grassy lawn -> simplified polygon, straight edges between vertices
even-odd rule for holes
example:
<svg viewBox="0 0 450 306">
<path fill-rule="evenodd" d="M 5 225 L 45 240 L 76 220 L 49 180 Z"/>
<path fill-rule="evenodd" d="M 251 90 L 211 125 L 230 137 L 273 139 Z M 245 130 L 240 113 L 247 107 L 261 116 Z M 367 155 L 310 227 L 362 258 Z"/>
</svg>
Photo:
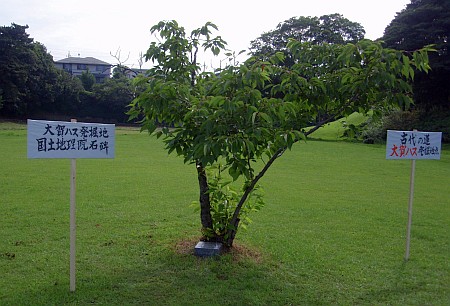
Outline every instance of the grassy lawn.
<svg viewBox="0 0 450 306">
<path fill-rule="evenodd" d="M 298 144 L 277 161 L 261 182 L 265 189 L 267 206 L 252 216 L 254 221 L 247 231 L 239 231 L 236 240 L 236 251 L 215 259 L 198 259 L 191 254 L 199 235 L 200 219 L 188 205 L 198 197 L 195 169 L 174 156 L 168 156 L 159 140 L 132 129 L 121 129 L 116 132 L 116 158 L 112 160 L 77 160 L 77 292 L 69 293 L 69 188 L 70 160 L 30 160 L 26 158 L 26 126 L 0 123 L 0 305 L 333 305 L 450 305 L 450 195 L 450 152 L 447 147 L 439 161 L 417 161 L 410 261 L 404 262 L 409 184 L 410 161 L 385 161 L 385 146 L 341 142 L 313 141 Z"/>
<path fill-rule="evenodd" d="M 355 112 L 347 117 L 335 121 L 328 124 L 323 128 L 321 128 L 313 133 L 310 137 L 311 138 L 319 140 L 334 140 L 334 141 L 344 139 L 342 138 L 345 128 L 343 125 L 344 122 L 350 125 L 351 124 L 357 126 L 365 122 L 368 118 L 363 115 Z"/>
</svg>

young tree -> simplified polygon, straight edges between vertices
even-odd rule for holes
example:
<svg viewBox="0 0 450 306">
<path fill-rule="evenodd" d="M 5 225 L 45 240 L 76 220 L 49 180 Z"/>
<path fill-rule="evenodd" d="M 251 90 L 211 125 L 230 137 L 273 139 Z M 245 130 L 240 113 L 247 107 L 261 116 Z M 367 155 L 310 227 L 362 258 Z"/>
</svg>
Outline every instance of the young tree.
<svg viewBox="0 0 450 306">
<path fill-rule="evenodd" d="M 411 88 L 408 82 L 414 75 L 413 69 L 428 70 L 426 49 L 417 51 L 411 57 L 398 51 L 382 48 L 381 44 L 366 40 L 346 45 L 301 43 L 292 39 L 286 46 L 295 61 L 289 68 L 279 64 L 285 59 L 282 53 L 277 53 L 267 61 L 262 62 L 254 58 L 236 67 L 229 66 L 219 71 L 201 73 L 196 56 L 200 47 L 218 54 L 226 45 L 220 37 L 211 37 L 210 28 L 216 29 L 215 25 L 208 23 L 187 36 L 183 28 L 174 21 L 159 23 L 151 29 L 152 33 L 159 32 L 161 43 L 152 43 L 145 58 L 154 62 L 154 68 L 149 70 L 148 76 L 139 78 L 137 82 L 147 84 L 147 89 L 131 103 L 130 118 L 142 117 L 143 128 L 164 138 L 168 152 L 175 152 L 196 167 L 200 193 L 199 201 L 202 232 L 207 240 L 224 242 L 226 246 L 232 246 L 239 225 L 245 224 L 247 212 L 260 208 L 262 202 L 258 190 L 258 183 L 275 161 L 297 142 L 327 123 L 356 111 L 363 112 L 410 103 L 409 95 Z M 226 178 L 227 174 L 236 182 L 242 182 L 242 189 L 237 193 L 229 188 Z M 158 121 L 170 124 L 174 127 L 157 129 Z M 316 116 L 325 112 L 329 115 L 318 123 Z M 275 84 L 270 82 L 274 77 L 282 81 Z M 317 122 L 315 126 L 306 130 L 311 122 Z"/>
</svg>

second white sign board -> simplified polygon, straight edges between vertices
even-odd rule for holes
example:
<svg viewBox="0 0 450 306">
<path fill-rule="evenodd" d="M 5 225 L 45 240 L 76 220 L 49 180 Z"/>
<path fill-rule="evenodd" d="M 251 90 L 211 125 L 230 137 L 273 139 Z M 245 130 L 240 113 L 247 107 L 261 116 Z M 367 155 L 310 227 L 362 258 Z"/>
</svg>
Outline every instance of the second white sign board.
<svg viewBox="0 0 450 306">
<path fill-rule="evenodd" d="M 440 159 L 442 132 L 429 132 L 407 131 L 403 131 L 387 130 L 386 159 Z"/>
</svg>

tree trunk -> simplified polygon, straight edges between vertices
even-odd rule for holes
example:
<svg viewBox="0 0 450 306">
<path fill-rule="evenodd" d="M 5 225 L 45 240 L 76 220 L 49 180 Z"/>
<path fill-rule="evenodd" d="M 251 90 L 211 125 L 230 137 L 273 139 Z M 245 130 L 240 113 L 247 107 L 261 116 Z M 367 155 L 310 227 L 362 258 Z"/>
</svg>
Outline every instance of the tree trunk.
<svg viewBox="0 0 450 306">
<path fill-rule="evenodd" d="M 210 207 L 210 198 L 208 192 L 209 189 L 207 179 L 206 173 L 204 168 L 198 161 L 196 165 L 198 174 L 198 178 L 200 193 L 200 199 L 199 197 L 200 205 L 200 212 L 201 222 L 203 230 L 212 229 L 212 219 Z"/>
</svg>

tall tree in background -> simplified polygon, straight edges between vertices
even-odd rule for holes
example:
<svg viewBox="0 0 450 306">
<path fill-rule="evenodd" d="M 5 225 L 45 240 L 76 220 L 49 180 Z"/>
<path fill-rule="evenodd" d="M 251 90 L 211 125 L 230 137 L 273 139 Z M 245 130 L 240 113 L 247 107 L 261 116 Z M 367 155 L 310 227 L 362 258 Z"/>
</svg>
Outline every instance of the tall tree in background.
<svg viewBox="0 0 450 306">
<path fill-rule="evenodd" d="M 293 64 L 286 46 L 290 38 L 302 42 L 307 42 L 314 45 L 326 43 L 331 44 L 337 44 L 354 43 L 364 38 L 365 31 L 359 23 L 353 22 L 345 18 L 339 14 L 332 14 L 319 17 L 293 17 L 279 24 L 276 29 L 263 34 L 259 37 L 251 42 L 250 48 L 252 55 L 264 59 L 268 59 L 277 52 L 281 52 L 285 53 L 286 59 L 284 64 L 288 66 Z"/>
<path fill-rule="evenodd" d="M 10 115 L 21 114 L 25 113 L 27 108 L 26 101 L 26 96 L 28 91 L 27 86 L 30 68 L 35 65 L 35 58 L 33 52 L 33 40 L 25 31 L 29 26 L 21 26 L 13 23 L 10 27 L 4 26 L 0 27 L 0 89 L 2 93 L 3 106 L 0 110 L 3 114 Z"/>
<path fill-rule="evenodd" d="M 331 14 L 318 17 L 293 17 L 278 24 L 276 29 L 263 34 L 258 38 L 252 41 L 250 49 L 252 56 L 260 60 L 264 61 L 268 60 L 279 52 L 283 54 L 284 60 L 279 65 L 290 67 L 294 66 L 298 61 L 287 47 L 290 40 L 293 40 L 313 46 L 323 46 L 324 50 L 327 49 L 326 45 L 344 45 L 348 43 L 356 43 L 364 38 L 365 31 L 361 24 L 349 20 L 340 14 Z M 320 51 L 321 48 L 314 48 L 316 54 L 307 53 L 311 56 L 308 64 L 315 65 L 314 69 L 305 70 L 306 78 L 317 77 L 321 72 L 320 66 L 324 68 L 333 60 L 333 55 L 329 56 Z M 320 122 L 328 116 L 326 109 L 318 110 L 318 115 L 314 122 Z M 273 75 L 271 80 L 274 84 L 282 81 L 277 75 Z M 316 106 L 311 106 L 318 109 L 320 108 Z M 327 72 L 325 68 L 324 72 Z M 311 75 L 312 71 L 314 75 Z"/>
<path fill-rule="evenodd" d="M 70 79 L 71 78 L 66 72 L 57 70 L 54 65 L 53 58 L 47 51 L 44 45 L 38 42 L 34 42 L 26 32 L 27 26 L 18 25 L 13 23 L 11 26 L 0 26 L 0 92 L 2 104 L 0 107 L 0 115 L 7 117 L 24 117 L 39 113 L 53 113 L 57 111 L 73 109 L 72 105 L 76 105 L 78 94 L 80 89 L 77 82 Z"/>
<path fill-rule="evenodd" d="M 76 117 L 80 107 L 80 95 L 84 90 L 81 80 L 77 77 L 74 77 L 65 71 L 61 69 L 57 69 L 57 80 L 54 88 L 56 93 L 55 98 L 55 102 L 52 108 L 47 111 L 50 113 L 63 114 L 67 114 L 72 118 Z"/>
<path fill-rule="evenodd" d="M 88 70 L 84 70 L 86 71 L 83 71 L 79 78 L 80 78 L 82 84 L 84 89 L 87 91 L 92 91 L 92 89 L 95 83 L 96 83 L 95 76 Z"/>
<path fill-rule="evenodd" d="M 117 73 L 115 78 L 106 79 L 104 83 L 95 84 L 92 91 L 95 99 L 95 104 L 94 108 L 98 110 L 94 112 L 98 117 L 107 118 L 111 120 L 115 120 L 117 122 L 127 122 L 128 115 L 126 115 L 127 107 L 132 101 L 135 98 L 137 87 L 132 84 L 131 80 L 124 76 L 118 76 Z"/>
<path fill-rule="evenodd" d="M 24 101 L 26 104 L 26 114 L 32 114 L 41 111 L 52 111 L 55 107 L 55 102 L 57 91 L 58 73 L 54 65 L 53 58 L 47 51 L 46 47 L 42 44 L 38 42 L 33 42 L 32 47 L 33 64 L 28 69 L 28 78 L 26 84 L 26 94 L 24 97 Z"/>
<path fill-rule="evenodd" d="M 430 65 L 432 70 L 428 74 L 422 73 L 418 73 L 413 84 L 414 94 L 414 99 L 417 107 L 428 110 L 434 107 L 443 108 L 446 110 L 450 110 L 450 57 L 449 48 L 450 44 L 449 40 L 450 28 L 450 0 L 412 0 L 394 19 L 386 28 L 382 39 L 386 42 L 386 47 L 402 50 L 412 51 L 423 47 L 427 45 L 434 44 L 437 51 L 430 54 Z"/>
</svg>

